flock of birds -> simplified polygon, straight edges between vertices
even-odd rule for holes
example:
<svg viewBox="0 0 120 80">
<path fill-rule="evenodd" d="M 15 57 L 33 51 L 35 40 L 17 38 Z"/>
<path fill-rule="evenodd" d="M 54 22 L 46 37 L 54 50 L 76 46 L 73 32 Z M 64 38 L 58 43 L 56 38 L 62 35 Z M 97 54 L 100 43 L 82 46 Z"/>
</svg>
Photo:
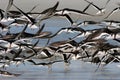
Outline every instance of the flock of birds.
<svg viewBox="0 0 120 80">
<path fill-rule="evenodd" d="M 19 63 L 24 63 L 25 61 L 29 62 L 34 65 L 39 65 L 48 66 L 51 70 L 51 65 L 58 62 L 62 62 L 65 63 L 65 66 L 69 66 L 71 60 L 82 60 L 82 61 L 94 63 L 98 65 L 98 66 L 97 70 L 102 64 L 106 65 L 112 62 L 119 62 L 120 60 L 119 55 L 120 57 L 120 40 L 119 36 L 120 30 L 120 21 L 109 20 L 105 20 L 110 16 L 116 11 L 120 9 L 120 6 L 112 10 L 103 20 L 99 22 L 93 21 L 82 21 L 79 23 L 73 21 L 70 15 L 73 14 L 77 14 L 78 16 L 82 15 L 94 17 L 95 16 L 101 16 L 105 14 L 105 10 L 107 5 L 110 1 L 110 0 L 107 1 L 105 7 L 101 8 L 94 4 L 94 2 L 90 2 L 89 0 L 83 0 L 88 4 L 84 10 L 82 11 L 69 8 L 66 8 L 58 10 L 57 8 L 59 4 L 59 2 L 58 2 L 53 6 L 41 12 L 33 12 L 33 11 L 37 6 L 37 5 L 32 8 L 29 12 L 25 12 L 16 5 L 13 2 L 13 0 L 9 0 L 8 6 L 7 6 L 6 10 L 4 10 L 0 9 L 0 19 L 1 17 L 0 24 L 1 31 L 0 34 L 0 61 L 1 67 L 0 74 L 16 76 L 20 75 L 18 74 L 14 74 L 2 69 L 11 64 L 15 64 L 16 65 Z M 71 26 L 62 28 L 55 33 L 53 34 L 52 32 L 48 31 L 43 31 L 43 28 L 44 30 L 46 24 L 41 24 L 41 22 L 55 16 L 58 17 L 63 17 L 68 20 Z M 62 32 L 71 33 L 78 33 L 76 36 L 72 37 L 71 36 L 68 40 L 58 41 L 51 43 L 50 42 L 51 39 L 61 34 Z M 94 7 L 98 12 L 94 15 L 86 12 L 89 8 L 90 6 Z M 46 45 L 41 47 L 39 43 L 40 39 L 47 39 Z M 19 31 L 11 32 L 11 27 L 19 28 L 17 27 L 21 27 L 23 28 Z M 36 33 L 26 32 L 27 29 L 37 29 Z M 16 10 L 11 10 L 12 6 L 16 8 Z M 33 43 L 31 41 L 35 39 L 37 39 L 37 41 Z M 40 60 L 41 61 L 36 61 L 36 60 Z M 35 17 L 32 15 L 36 15 Z M 78 41 L 75 40 L 77 39 Z"/>
</svg>

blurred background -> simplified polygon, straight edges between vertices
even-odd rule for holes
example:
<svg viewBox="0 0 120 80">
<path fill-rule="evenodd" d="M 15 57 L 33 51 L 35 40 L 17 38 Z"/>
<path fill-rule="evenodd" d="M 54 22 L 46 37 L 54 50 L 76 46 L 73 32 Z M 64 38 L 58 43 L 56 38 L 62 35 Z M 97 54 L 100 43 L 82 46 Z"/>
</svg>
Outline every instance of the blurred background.
<svg viewBox="0 0 120 80">
<path fill-rule="evenodd" d="M 57 1 L 61 2 L 60 3 L 57 9 L 69 8 L 81 10 L 81 11 L 89 4 L 83 0 L 14 0 L 14 4 L 15 4 L 24 11 L 26 11 L 26 12 L 30 10 L 31 9 L 36 5 L 38 5 L 38 6 L 34 11 L 40 12 L 43 11 L 43 10 L 48 8 L 51 7 L 56 4 Z M 93 19 L 98 19 L 98 20 L 102 18 L 103 18 L 108 14 L 115 8 L 119 6 L 118 3 L 120 3 L 120 0 L 110 0 L 110 2 L 108 4 L 106 8 L 106 12 L 104 16 L 101 16 Z M 101 8 L 105 6 L 105 5 L 108 0 L 88 0 L 92 2 L 93 2 L 93 3 Z M 9 0 L 0 0 L 0 8 L 5 10 Z M 111 19 L 116 20 L 120 20 L 120 18 L 118 16 L 120 15 L 120 11 L 117 12 L 108 18 Z M 90 7 L 87 11 L 87 13 L 95 14 L 96 12 L 96 10 L 92 7 Z M 15 9 L 13 6 L 12 9 Z M 90 19 L 91 17 L 86 18 L 88 19 L 88 18 Z"/>
</svg>

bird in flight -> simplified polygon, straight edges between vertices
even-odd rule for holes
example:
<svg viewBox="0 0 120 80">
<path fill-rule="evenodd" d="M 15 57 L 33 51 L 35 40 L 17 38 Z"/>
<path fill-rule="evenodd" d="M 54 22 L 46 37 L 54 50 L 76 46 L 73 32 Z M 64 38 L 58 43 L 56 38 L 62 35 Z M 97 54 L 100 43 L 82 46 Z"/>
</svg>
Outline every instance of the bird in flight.
<svg viewBox="0 0 120 80">
<path fill-rule="evenodd" d="M 97 10 L 99 11 L 95 14 L 100 15 L 105 14 L 105 10 L 107 10 L 105 8 L 108 3 L 109 2 L 108 0 L 105 6 L 105 7 L 101 8 L 94 4 L 94 3 L 87 0 L 83 0 L 90 4 Z"/>
<path fill-rule="evenodd" d="M 120 10 L 120 7 L 117 7 L 113 9 L 105 18 L 106 19 L 116 12 Z"/>
<path fill-rule="evenodd" d="M 7 18 L 7 14 L 9 10 L 12 6 L 13 4 L 13 0 L 9 0 L 5 13 L 5 18 Z"/>
</svg>

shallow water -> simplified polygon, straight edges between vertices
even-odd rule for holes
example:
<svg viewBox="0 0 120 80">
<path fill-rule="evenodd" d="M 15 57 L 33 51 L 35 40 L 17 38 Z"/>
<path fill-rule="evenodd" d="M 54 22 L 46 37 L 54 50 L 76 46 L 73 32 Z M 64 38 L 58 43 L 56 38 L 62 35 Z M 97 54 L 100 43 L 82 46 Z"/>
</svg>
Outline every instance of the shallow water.
<svg viewBox="0 0 120 80">
<path fill-rule="evenodd" d="M 119 67 L 116 65 L 120 65 L 120 64 L 114 63 L 111 64 L 104 67 L 100 69 L 95 72 L 95 71 L 97 67 L 97 65 L 89 63 L 85 63 L 78 60 L 76 61 L 72 61 L 70 66 L 68 70 L 65 70 L 64 65 L 64 63 L 60 62 L 62 63 L 56 63 L 52 65 L 52 71 L 48 71 L 48 68 L 45 66 L 36 66 L 29 64 L 31 63 L 26 63 L 26 65 L 24 65 L 22 64 L 17 67 L 11 65 L 8 69 L 8 71 L 15 73 L 20 73 L 21 75 L 17 77 L 8 77 L 0 76 L 0 80 L 119 80 L 120 78 L 119 73 L 120 75 Z"/>
</svg>

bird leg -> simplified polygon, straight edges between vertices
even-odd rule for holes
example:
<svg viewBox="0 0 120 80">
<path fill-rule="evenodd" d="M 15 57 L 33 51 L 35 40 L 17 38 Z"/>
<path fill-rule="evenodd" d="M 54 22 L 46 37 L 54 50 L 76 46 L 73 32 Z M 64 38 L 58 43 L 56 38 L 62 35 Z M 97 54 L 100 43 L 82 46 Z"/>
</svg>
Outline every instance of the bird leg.
<svg viewBox="0 0 120 80">
<path fill-rule="evenodd" d="M 52 70 L 52 64 L 49 64 L 48 67 L 48 72 L 51 72 Z"/>
<path fill-rule="evenodd" d="M 69 69 L 69 67 L 70 63 L 68 62 L 64 62 L 65 67 L 65 71 L 68 71 Z"/>
</svg>

